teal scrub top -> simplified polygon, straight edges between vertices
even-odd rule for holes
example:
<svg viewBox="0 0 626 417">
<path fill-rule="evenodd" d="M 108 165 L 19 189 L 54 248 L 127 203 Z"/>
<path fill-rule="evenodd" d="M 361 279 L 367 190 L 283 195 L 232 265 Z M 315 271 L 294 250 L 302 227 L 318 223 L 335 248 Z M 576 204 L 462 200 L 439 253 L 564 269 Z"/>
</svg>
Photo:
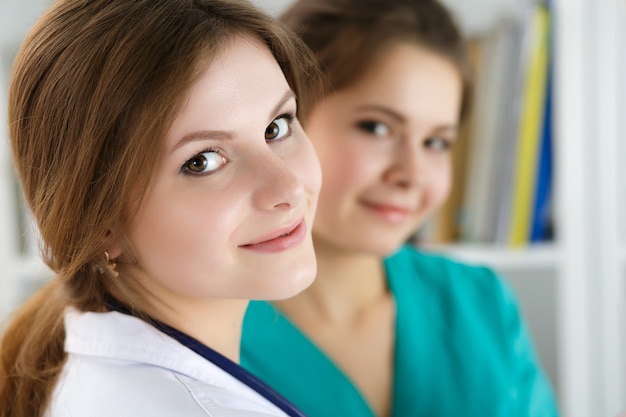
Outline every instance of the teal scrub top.
<svg viewBox="0 0 626 417">
<path fill-rule="evenodd" d="M 488 268 L 465 265 L 439 256 L 422 253 L 406 246 L 384 262 L 389 287 L 395 299 L 396 317 L 392 417 L 516 417 L 546 417 L 559 415 L 552 389 L 536 357 L 530 335 L 520 313 L 515 297 L 509 287 Z M 267 302 L 252 301 L 247 311 L 243 326 L 241 361 L 243 365 L 285 396 L 310 417 L 374 417 L 373 412 L 358 390 L 344 373 L 310 340 L 279 311 Z"/>
</svg>

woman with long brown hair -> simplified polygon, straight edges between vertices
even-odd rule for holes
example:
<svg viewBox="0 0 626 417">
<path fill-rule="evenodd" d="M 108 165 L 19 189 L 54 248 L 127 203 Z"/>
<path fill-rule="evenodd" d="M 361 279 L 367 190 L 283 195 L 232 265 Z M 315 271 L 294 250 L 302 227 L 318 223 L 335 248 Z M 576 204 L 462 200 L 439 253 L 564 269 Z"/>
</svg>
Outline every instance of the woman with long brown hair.
<svg viewBox="0 0 626 417">
<path fill-rule="evenodd" d="M 249 298 L 274 299 L 290 297 L 309 285 L 317 273 L 309 229 L 321 180 L 318 160 L 296 116 L 321 89 L 315 59 L 281 25 L 243 0 L 58 0 L 31 30 L 17 57 L 9 93 L 9 126 L 13 158 L 28 205 L 36 221 L 42 238 L 44 259 L 56 277 L 17 311 L 4 333 L 0 350 L 0 413 L 1 417 L 72 416 L 235 416 L 300 415 L 299 411 L 237 364 L 242 320 Z"/>
</svg>

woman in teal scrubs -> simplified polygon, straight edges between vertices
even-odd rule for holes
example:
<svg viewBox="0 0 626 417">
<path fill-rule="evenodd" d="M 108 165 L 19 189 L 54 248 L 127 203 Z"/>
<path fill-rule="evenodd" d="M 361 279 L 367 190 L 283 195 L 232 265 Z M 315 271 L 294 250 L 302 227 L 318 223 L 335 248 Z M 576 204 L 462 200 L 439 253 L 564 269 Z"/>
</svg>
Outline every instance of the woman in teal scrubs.
<svg viewBox="0 0 626 417">
<path fill-rule="evenodd" d="M 324 179 L 313 230 L 318 266 L 317 280 L 306 290 L 291 299 L 270 303 L 252 302 L 245 316 L 242 344 L 242 363 L 302 409 L 310 417 L 351 416 L 437 417 L 556 416 L 558 412 L 552 389 L 536 357 L 530 336 L 511 289 L 488 268 L 466 265 L 402 245 L 445 201 L 451 185 L 451 149 L 457 140 L 459 126 L 467 112 L 469 73 L 463 38 L 447 10 L 434 0 L 298 0 L 281 18 L 316 52 L 330 84 L 330 92 L 307 113 L 307 132 L 320 159 Z"/>
</svg>

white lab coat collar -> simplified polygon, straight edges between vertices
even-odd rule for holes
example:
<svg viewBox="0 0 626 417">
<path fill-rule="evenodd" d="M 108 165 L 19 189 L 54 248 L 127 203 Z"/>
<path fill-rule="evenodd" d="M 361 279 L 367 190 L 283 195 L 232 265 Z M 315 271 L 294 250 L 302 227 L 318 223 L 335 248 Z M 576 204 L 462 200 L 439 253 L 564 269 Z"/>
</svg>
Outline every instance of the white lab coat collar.
<svg viewBox="0 0 626 417">
<path fill-rule="evenodd" d="M 220 377 L 218 382 L 214 376 L 218 367 L 146 322 L 135 317 L 114 311 L 102 313 L 88 312 L 80 312 L 74 309 L 68 309 L 65 318 L 65 326 L 66 332 L 65 349 L 67 353 L 131 361 L 153 365 L 172 370 L 210 384 L 219 385 L 225 388 L 240 389 L 241 382 L 233 377 L 226 379 Z"/>
<path fill-rule="evenodd" d="M 65 347 L 68 357 L 56 386 L 51 405 L 45 415 L 49 417 L 84 415 L 96 416 L 123 415 L 134 415 L 169 416 L 173 412 L 179 415 L 192 416 L 287 416 L 284 412 L 251 388 L 227 372 L 141 319 L 117 312 L 82 312 L 69 307 L 65 315 Z M 154 396 L 165 396 L 178 405 L 172 410 L 153 410 Z M 120 380 L 119 368 L 128 365 L 130 379 Z"/>
</svg>

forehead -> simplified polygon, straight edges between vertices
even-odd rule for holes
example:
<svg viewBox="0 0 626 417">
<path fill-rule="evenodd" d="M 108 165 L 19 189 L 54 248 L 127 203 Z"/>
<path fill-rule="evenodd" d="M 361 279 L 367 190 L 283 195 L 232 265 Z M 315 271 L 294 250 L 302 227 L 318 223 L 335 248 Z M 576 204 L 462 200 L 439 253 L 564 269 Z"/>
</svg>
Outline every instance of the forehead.
<svg viewBox="0 0 626 417">
<path fill-rule="evenodd" d="M 189 133 L 185 130 L 215 129 L 230 131 L 256 115 L 262 114 L 269 118 L 270 108 L 290 89 L 280 67 L 267 46 L 259 40 L 247 35 L 234 35 L 210 60 L 205 60 L 199 76 L 191 87 L 187 98 L 172 125 L 168 136 Z"/>
<path fill-rule="evenodd" d="M 461 75 L 457 68 L 450 60 L 437 53 L 413 43 L 403 42 L 392 44 L 383 52 L 375 57 L 361 77 L 354 85 L 362 88 L 371 85 L 383 84 L 393 81 L 395 85 L 409 83 L 415 80 L 428 78 L 435 80 L 453 82 L 460 81 Z"/>
<path fill-rule="evenodd" d="M 204 89 L 208 87 L 215 97 L 224 97 L 236 91 L 243 91 L 248 87 L 256 85 L 258 89 L 266 80 L 270 83 L 286 84 L 283 73 L 267 45 L 251 35 L 237 34 L 226 40 L 222 47 L 200 66 L 197 81 L 192 87 L 190 95 L 190 101 Z"/>
<path fill-rule="evenodd" d="M 390 109 L 407 119 L 440 121 L 452 124 L 456 123 L 462 97 L 462 79 L 457 67 L 446 58 L 429 50 L 411 43 L 398 43 L 379 56 L 365 72 L 361 78 L 351 85 L 334 93 L 345 104 L 356 107 L 367 105 L 375 105 Z"/>
</svg>

